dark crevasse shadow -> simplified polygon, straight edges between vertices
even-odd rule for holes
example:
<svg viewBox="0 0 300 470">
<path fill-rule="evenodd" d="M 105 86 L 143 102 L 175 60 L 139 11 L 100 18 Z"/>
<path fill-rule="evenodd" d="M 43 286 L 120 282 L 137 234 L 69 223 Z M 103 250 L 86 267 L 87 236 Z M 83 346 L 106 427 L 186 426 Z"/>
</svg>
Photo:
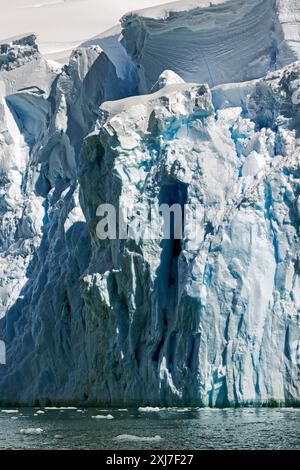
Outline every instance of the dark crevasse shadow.
<svg viewBox="0 0 300 470">
<path fill-rule="evenodd" d="M 187 198 L 187 186 L 179 182 L 171 182 L 167 181 L 161 188 L 159 196 L 159 205 L 166 204 L 170 209 L 174 204 L 181 208 L 181 212 L 176 213 L 171 210 L 164 223 L 168 233 L 164 233 L 168 238 L 164 239 L 161 244 L 162 251 L 160 258 L 161 262 L 156 274 L 157 274 L 155 289 L 156 295 L 156 304 L 157 314 L 160 318 L 163 324 L 161 330 L 162 334 L 160 339 L 153 349 L 152 358 L 153 362 L 159 362 L 167 338 L 172 328 L 172 320 L 176 317 L 175 313 L 176 309 L 178 293 L 178 263 L 182 248 L 182 239 L 178 238 L 180 234 L 180 228 L 178 229 L 179 216 L 181 219 L 182 237 L 184 233 L 184 208 Z M 168 365 L 171 369 L 173 358 L 172 347 L 170 347 L 168 353 Z M 175 345 L 176 338 L 173 332 L 169 344 Z"/>
</svg>

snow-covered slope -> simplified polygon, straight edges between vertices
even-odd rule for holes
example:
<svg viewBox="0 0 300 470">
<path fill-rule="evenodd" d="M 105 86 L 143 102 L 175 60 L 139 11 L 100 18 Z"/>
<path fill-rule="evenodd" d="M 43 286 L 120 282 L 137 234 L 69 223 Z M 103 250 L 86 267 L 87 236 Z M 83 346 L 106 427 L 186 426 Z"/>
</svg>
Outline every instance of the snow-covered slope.
<svg viewBox="0 0 300 470">
<path fill-rule="evenodd" d="M 297 0 L 228 0 L 207 1 L 203 0 L 186 0 L 125 15 L 122 22 L 123 26 L 124 45 L 137 66 L 140 80 L 140 88 L 143 92 L 149 91 L 163 70 L 170 69 L 181 75 L 185 80 L 205 82 L 212 86 L 230 82 L 239 82 L 262 77 L 270 70 L 276 69 L 300 59 L 300 30 L 299 26 L 300 12 Z"/>
<path fill-rule="evenodd" d="M 0 41 L 25 31 L 33 31 L 38 35 L 40 48 L 43 54 L 49 58 L 67 63 L 72 50 L 84 41 L 111 27 L 118 22 L 121 16 L 129 10 L 159 4 L 161 0 L 87 0 L 1 0 L 0 31 Z"/>
<path fill-rule="evenodd" d="M 117 30 L 100 35 L 73 52 L 68 65 L 59 70 L 41 57 L 32 36 L 12 40 L 0 50 L 0 72 L 0 317 L 0 340 L 6 344 L 6 365 L 0 365 L 0 403 L 32 404 L 173 405 L 225 406 L 274 404 L 299 405 L 300 291 L 299 251 L 300 63 L 293 60 L 298 57 L 297 3 L 270 0 L 201 2 L 196 0 L 127 15 L 123 21 L 123 50 Z M 99 240 L 97 207 L 104 202 L 123 209 L 127 204 L 140 214 L 143 225 L 152 213 L 157 214 L 159 205 L 178 203 L 184 210 L 183 240 L 176 240 L 173 227 L 167 240 L 158 225 L 155 237 L 138 239 L 132 230 L 128 239 Z M 272 70 L 289 61 L 293 63 L 277 71 Z M 138 87 L 148 89 L 148 94 L 138 94 Z"/>
<path fill-rule="evenodd" d="M 33 87 L 38 88 L 47 94 L 49 94 L 52 83 L 55 77 L 56 73 L 52 66 L 40 55 L 36 41 L 36 36 L 32 34 L 15 37 L 0 42 L 0 80 L 5 88 L 5 95 L 10 95 L 21 89 Z"/>
</svg>

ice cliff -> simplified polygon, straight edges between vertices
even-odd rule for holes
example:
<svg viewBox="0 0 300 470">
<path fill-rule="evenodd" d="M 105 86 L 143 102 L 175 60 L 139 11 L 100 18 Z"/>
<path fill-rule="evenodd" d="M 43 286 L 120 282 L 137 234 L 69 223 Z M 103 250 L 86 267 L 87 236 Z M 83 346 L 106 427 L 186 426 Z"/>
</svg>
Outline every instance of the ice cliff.
<svg viewBox="0 0 300 470">
<path fill-rule="evenodd" d="M 300 101 L 299 28 L 297 2 L 258 0 L 247 2 L 236 0 L 207 2 L 193 0 L 127 15 L 122 22 L 122 33 L 95 38 L 73 52 L 69 64 L 61 70 L 41 57 L 33 35 L 11 40 L 0 46 L 0 317 L 0 340 L 6 343 L 6 364 L 0 365 L 0 402 L 8 404 L 40 404 L 167 405 L 227 406 L 281 404 L 299 405 L 300 295 L 300 258 L 299 244 L 300 212 Z M 154 239 L 100 240 L 97 234 L 97 207 L 106 202 L 118 208 L 128 203 L 144 216 L 161 204 L 186 206 L 182 240 L 164 239 L 160 230 Z M 198 238 L 193 238 L 195 216 Z"/>
<path fill-rule="evenodd" d="M 300 16 L 298 0 L 212 0 L 187 0 L 127 14 L 122 20 L 123 28 L 123 43 L 138 68 L 140 91 L 150 91 L 159 74 L 166 69 L 172 69 L 187 81 L 205 81 L 212 87 L 223 83 L 244 81 L 264 76 L 268 71 L 280 68 L 289 63 L 300 59 L 300 45 L 299 24 Z"/>
</svg>

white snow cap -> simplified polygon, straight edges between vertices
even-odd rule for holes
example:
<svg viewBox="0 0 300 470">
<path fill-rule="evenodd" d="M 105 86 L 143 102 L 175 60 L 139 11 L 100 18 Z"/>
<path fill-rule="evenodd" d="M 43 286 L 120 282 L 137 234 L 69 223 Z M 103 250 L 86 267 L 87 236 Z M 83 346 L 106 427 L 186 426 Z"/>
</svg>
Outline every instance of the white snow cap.
<svg viewBox="0 0 300 470">
<path fill-rule="evenodd" d="M 185 82 L 178 74 L 171 70 L 164 70 L 160 75 L 157 81 L 153 87 L 152 91 L 157 91 L 169 85 L 186 83 Z"/>
</svg>

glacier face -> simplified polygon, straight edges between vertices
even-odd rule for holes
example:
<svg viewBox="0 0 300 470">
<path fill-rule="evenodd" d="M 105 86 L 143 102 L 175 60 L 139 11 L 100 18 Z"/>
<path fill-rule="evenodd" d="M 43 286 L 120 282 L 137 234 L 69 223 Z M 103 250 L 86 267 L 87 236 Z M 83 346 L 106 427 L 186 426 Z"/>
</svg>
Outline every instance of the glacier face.
<svg viewBox="0 0 300 470">
<path fill-rule="evenodd" d="M 292 68 L 258 83 L 249 100 L 248 115 L 239 107 L 214 111 L 209 89 L 203 86 L 186 84 L 170 84 L 152 95 L 104 104 L 101 108 L 109 117 L 100 132 L 88 137 L 82 155 L 80 178 L 83 209 L 92 235 L 96 230 L 96 208 L 103 200 L 118 206 L 129 199 L 133 207 L 149 210 L 162 200 L 202 206 L 202 222 L 198 228 L 202 235 L 197 245 L 193 244 L 189 226 L 185 226 L 185 235 L 180 249 L 175 249 L 176 241 L 151 240 L 137 244 L 131 239 L 125 242 L 101 242 L 94 238 L 93 256 L 88 273 L 83 277 L 84 295 L 89 324 L 101 324 L 90 354 L 92 376 L 98 365 L 100 375 L 108 379 L 95 385 L 95 397 L 100 396 L 110 403 L 192 404 L 218 406 L 246 403 L 265 403 L 272 399 L 284 402 L 296 402 L 299 395 L 298 371 L 295 356 L 299 338 L 299 216 L 297 210 L 299 191 L 299 145 L 296 135 L 297 110 L 288 117 L 285 112 L 292 109 L 293 80 L 299 76 L 299 67 Z M 273 117 L 266 126 L 262 112 Z M 104 176 L 108 169 L 112 177 L 107 181 Z M 281 102 L 284 89 L 288 90 L 285 99 Z M 90 191 L 92 180 L 95 187 Z"/>
<path fill-rule="evenodd" d="M 104 44 L 107 54 L 96 44 L 89 43 L 73 52 L 68 66 L 59 71 L 42 58 L 32 37 L 8 47 L 18 51 L 0 73 L 0 318 L 0 339 L 6 343 L 6 365 L 0 365 L 0 401 L 4 403 L 41 404 L 68 403 L 118 405 L 168 405 L 235 406 L 246 404 L 299 404 L 299 356 L 300 273 L 299 262 L 300 178 L 299 162 L 300 114 L 300 63 L 273 70 L 297 59 L 297 2 L 251 1 L 241 7 L 239 0 L 207 3 L 195 0 L 127 16 L 123 22 L 123 43 L 137 66 L 136 70 L 114 35 Z M 118 208 L 128 204 L 144 215 L 164 203 L 186 206 L 183 240 L 164 240 L 159 230 L 155 239 L 100 240 L 97 236 L 97 206 L 107 202 Z M 198 43 L 206 46 L 211 61 L 218 50 L 218 64 L 209 69 L 222 79 L 211 82 L 198 54 Z M 246 54 L 247 34 L 249 54 L 253 53 L 249 35 L 255 36 L 261 46 L 255 48 L 257 63 L 251 72 L 250 56 Z M 276 64 L 272 62 L 269 29 L 282 35 L 277 45 Z M 187 27 L 195 36 L 188 38 L 194 46 L 192 61 L 184 39 Z M 242 29 L 247 32 L 238 49 L 232 42 Z M 207 35 L 202 26 L 214 26 L 218 34 Z M 196 218 L 198 239 L 194 241 L 192 220 Z M 158 34 L 161 56 L 151 40 Z M 152 89 L 150 94 L 137 95 L 138 88 Z M 243 57 L 250 67 L 232 64 Z M 287 30 L 295 40 L 292 48 Z M 155 56 L 144 55 L 147 47 Z M 222 39 L 225 49 L 218 49 Z M 221 61 L 227 55 L 228 65 Z"/>
</svg>

